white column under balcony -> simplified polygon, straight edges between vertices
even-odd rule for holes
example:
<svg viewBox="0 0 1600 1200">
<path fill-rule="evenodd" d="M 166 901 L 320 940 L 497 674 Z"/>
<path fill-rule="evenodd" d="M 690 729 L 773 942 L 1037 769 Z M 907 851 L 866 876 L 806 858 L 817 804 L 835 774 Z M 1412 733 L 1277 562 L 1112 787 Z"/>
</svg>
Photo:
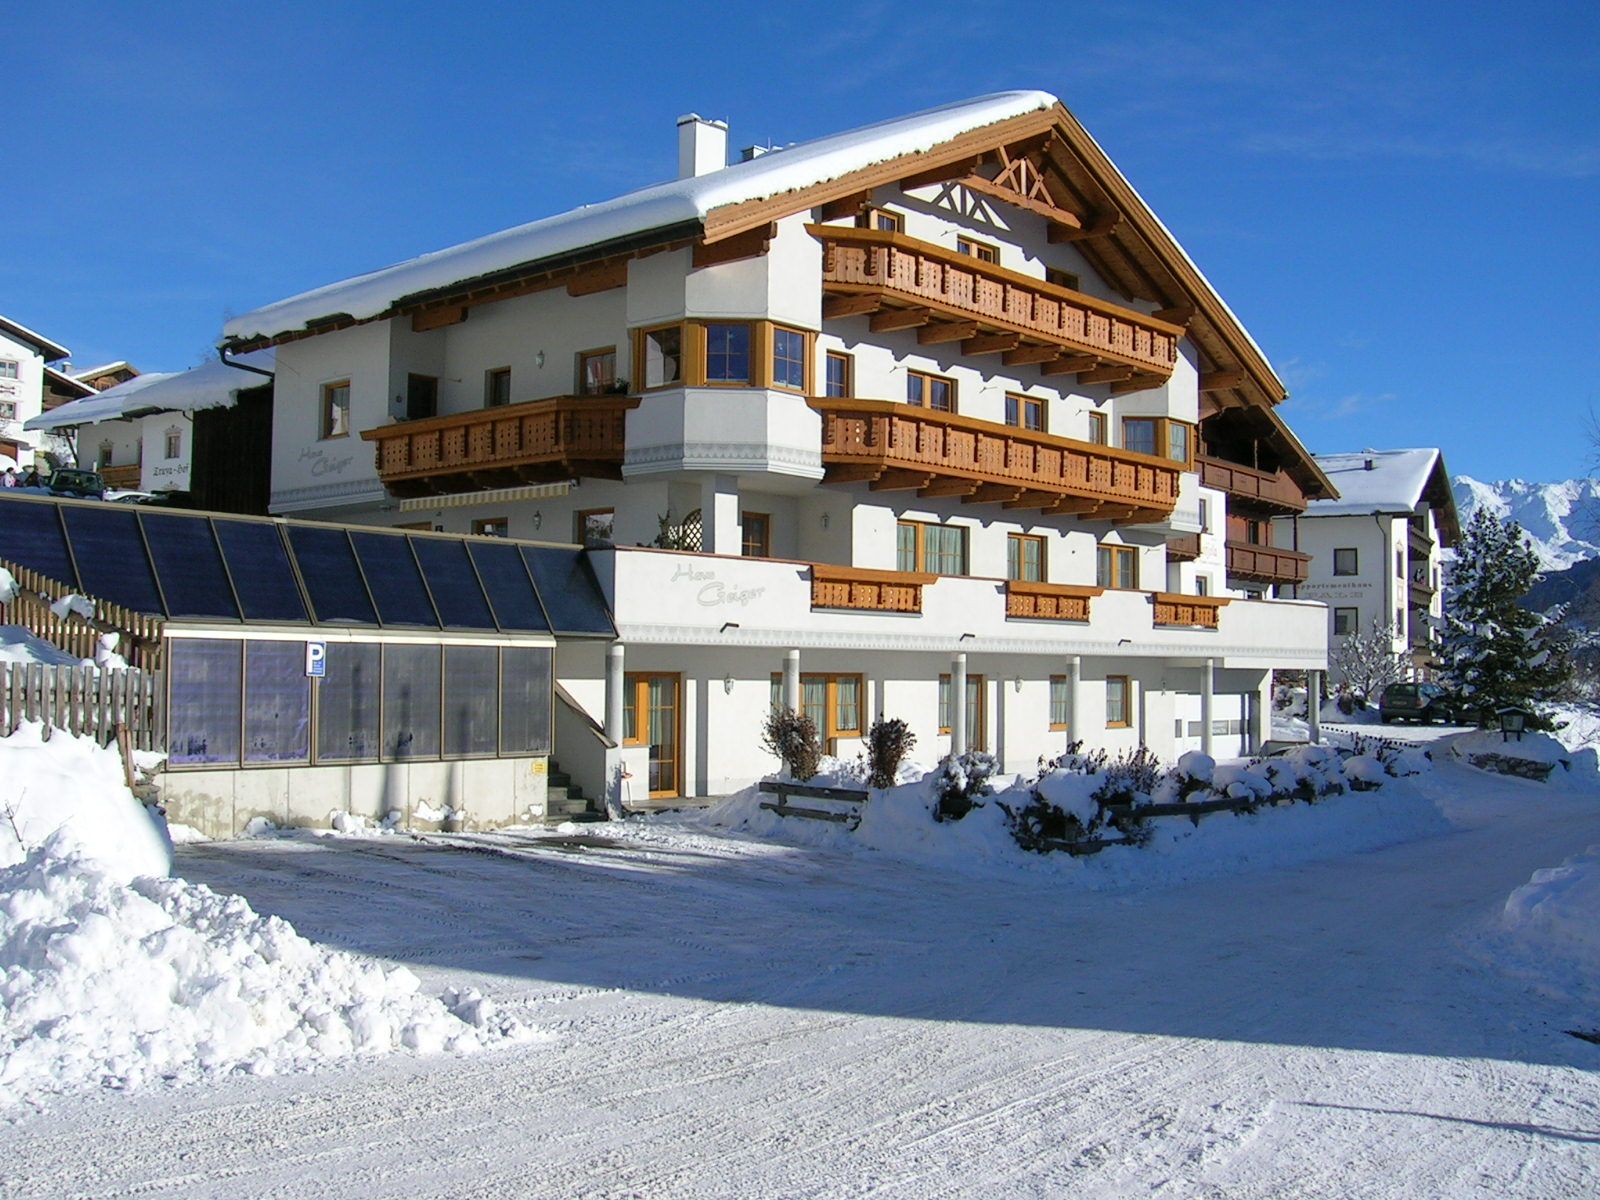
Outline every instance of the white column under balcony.
<svg viewBox="0 0 1600 1200">
<path fill-rule="evenodd" d="M 949 710 L 951 735 L 950 749 L 951 755 L 960 755 L 966 751 L 967 699 L 966 695 L 967 665 L 966 654 L 962 652 L 954 655 L 952 663 Z"/>
<path fill-rule="evenodd" d="M 624 739 L 624 645 L 617 642 L 610 645 L 607 652 L 605 691 L 604 731 L 607 738 L 620 747 Z"/>
<path fill-rule="evenodd" d="M 1323 672 L 1317 670 L 1307 671 L 1307 701 L 1309 736 L 1311 743 L 1318 745 L 1321 741 L 1320 710 L 1321 705 Z"/>
<path fill-rule="evenodd" d="M 1079 695 L 1081 679 L 1081 656 L 1073 655 L 1068 657 L 1066 679 L 1068 708 L 1066 737 L 1069 744 L 1076 740 L 1082 740 L 1083 735 L 1079 728 L 1080 715 L 1082 708 Z"/>
<path fill-rule="evenodd" d="M 739 519 L 739 499 L 737 477 L 726 474 L 709 474 L 701 480 L 701 550 L 706 553 L 737 555 L 741 553 L 742 541 Z"/>
<path fill-rule="evenodd" d="M 797 648 L 785 652 L 782 679 L 782 703 L 785 710 L 795 712 L 800 710 L 801 699 L 800 652 Z"/>
<path fill-rule="evenodd" d="M 1201 668 L 1200 694 L 1201 752 L 1209 756 L 1213 754 L 1213 715 L 1214 660 L 1206 659 Z"/>
</svg>

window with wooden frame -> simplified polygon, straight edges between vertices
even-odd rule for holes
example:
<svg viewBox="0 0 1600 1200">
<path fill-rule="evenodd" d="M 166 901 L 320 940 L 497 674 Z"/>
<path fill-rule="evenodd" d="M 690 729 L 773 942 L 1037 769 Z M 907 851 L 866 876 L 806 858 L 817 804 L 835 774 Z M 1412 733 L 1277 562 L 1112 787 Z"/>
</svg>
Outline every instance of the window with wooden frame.
<svg viewBox="0 0 1600 1200">
<path fill-rule="evenodd" d="M 946 575 L 967 575 L 967 528 L 959 526 L 903 520 L 897 523 L 897 570 Z"/>
<path fill-rule="evenodd" d="M 747 557 L 766 558 L 771 556 L 770 527 L 770 514 L 745 511 L 741 513 L 741 555 Z"/>
<path fill-rule="evenodd" d="M 982 263 L 999 264 L 999 251 L 997 246 L 964 236 L 957 236 L 956 247 L 958 253 L 975 258 Z"/>
<path fill-rule="evenodd" d="M 1359 574 L 1358 563 L 1358 548 L 1335 548 L 1333 556 L 1333 575 L 1338 576 L 1354 576 Z"/>
<path fill-rule="evenodd" d="M 1081 280 L 1078 274 L 1060 268 L 1047 267 L 1045 274 L 1046 282 L 1050 284 L 1070 290 L 1077 291 L 1081 289 Z"/>
<path fill-rule="evenodd" d="M 680 323 L 655 328 L 639 330 L 636 335 L 635 383 L 642 391 L 673 386 L 683 382 L 684 327 Z"/>
<path fill-rule="evenodd" d="M 770 382 L 772 387 L 804 393 L 809 390 L 808 367 L 810 356 L 810 335 L 800 330 L 774 325 L 771 329 L 771 359 Z"/>
<path fill-rule="evenodd" d="M 509 536 L 509 519 L 505 517 L 495 517 L 472 520 L 472 533 L 479 536 L 498 537 L 503 538 Z"/>
<path fill-rule="evenodd" d="M 1195 578 L 1195 595 L 1200 596 L 1208 596 L 1210 593 L 1210 580 L 1208 576 L 1198 574 Z"/>
<path fill-rule="evenodd" d="M 1065 731 L 1069 728 L 1071 709 L 1071 700 L 1069 678 L 1064 675 L 1054 675 L 1049 678 L 1049 730 L 1054 731 Z"/>
<path fill-rule="evenodd" d="M 602 395 L 614 392 L 617 380 L 616 371 L 616 349 L 614 346 L 579 352 L 577 356 L 577 395 Z"/>
<path fill-rule="evenodd" d="M 1109 544 L 1101 544 L 1097 551 L 1097 586 L 1116 590 L 1137 590 L 1139 585 L 1138 578 L 1138 547 Z"/>
<path fill-rule="evenodd" d="M 1355 633 L 1358 627 L 1359 619 L 1359 610 L 1355 607 L 1336 607 L 1333 611 L 1333 633 L 1337 636 L 1344 636 Z"/>
<path fill-rule="evenodd" d="M 501 367 L 487 370 L 485 374 L 485 407 L 497 407 L 509 404 L 511 393 L 511 367 Z"/>
<path fill-rule="evenodd" d="M 1091 412 L 1087 414 L 1088 426 L 1087 440 L 1093 444 L 1104 445 L 1108 444 L 1108 426 L 1106 414 L 1098 412 Z"/>
<path fill-rule="evenodd" d="M 863 210 L 858 219 L 858 225 L 863 228 L 896 233 L 904 233 L 904 214 L 880 207 L 870 206 Z"/>
<path fill-rule="evenodd" d="M 956 384 L 953 379 L 919 371 L 907 371 L 907 399 L 908 403 L 933 410 L 951 413 L 956 412 Z"/>
<path fill-rule="evenodd" d="M 968 750 L 985 750 L 985 731 L 986 725 L 984 676 L 969 674 L 966 678 L 966 741 Z M 938 705 L 939 733 L 948 735 L 952 730 L 952 676 L 945 674 L 939 678 Z"/>
<path fill-rule="evenodd" d="M 1046 429 L 1046 405 L 1043 398 L 1008 393 L 1005 398 L 1005 425 L 1043 433 Z"/>
<path fill-rule="evenodd" d="M 1163 458 L 1187 466 L 1192 461 L 1193 427 L 1188 423 L 1166 418 L 1142 417 L 1125 417 L 1123 423 L 1123 448 L 1130 451 Z"/>
<path fill-rule="evenodd" d="M 828 351 L 825 357 L 826 376 L 825 381 L 825 396 L 836 398 L 852 397 L 854 393 L 853 384 L 853 356 L 844 352 Z"/>
<path fill-rule="evenodd" d="M 748 385 L 751 381 L 751 353 L 752 327 L 749 322 L 708 322 L 703 325 L 705 352 L 705 381 L 708 385 L 729 384 Z"/>
<path fill-rule="evenodd" d="M 182 431 L 177 428 L 170 428 L 164 434 L 164 457 L 169 460 L 176 459 L 181 456 L 182 448 Z"/>
<path fill-rule="evenodd" d="M 1266 525 L 1262 520 L 1253 518 L 1246 518 L 1244 522 L 1245 542 L 1251 545 L 1265 545 Z"/>
<path fill-rule="evenodd" d="M 1201 533 L 1208 533 L 1210 529 L 1209 512 L 1209 499 L 1203 496 L 1198 498 L 1198 522 Z"/>
<path fill-rule="evenodd" d="M 321 385 L 320 439 L 325 440 L 348 436 L 350 429 L 350 381 L 346 379 Z"/>
<path fill-rule="evenodd" d="M 588 547 L 609 545 L 613 543 L 615 513 L 613 507 L 578 510 L 574 515 L 574 540 L 580 545 Z"/>
<path fill-rule="evenodd" d="M 1007 576 L 1008 580 L 1038 582 L 1046 578 L 1045 554 L 1046 545 L 1044 536 L 1013 533 L 1007 534 Z"/>
<path fill-rule="evenodd" d="M 1128 676 L 1107 676 L 1106 681 L 1106 700 L 1105 707 L 1107 728 L 1127 728 L 1131 726 L 1131 684 Z"/>
<path fill-rule="evenodd" d="M 864 737 L 864 676 L 857 674 L 835 674 L 803 673 L 800 678 L 801 712 L 813 721 L 822 740 Z M 775 710 L 782 708 L 782 675 L 776 672 L 771 676 L 770 705 Z"/>
</svg>

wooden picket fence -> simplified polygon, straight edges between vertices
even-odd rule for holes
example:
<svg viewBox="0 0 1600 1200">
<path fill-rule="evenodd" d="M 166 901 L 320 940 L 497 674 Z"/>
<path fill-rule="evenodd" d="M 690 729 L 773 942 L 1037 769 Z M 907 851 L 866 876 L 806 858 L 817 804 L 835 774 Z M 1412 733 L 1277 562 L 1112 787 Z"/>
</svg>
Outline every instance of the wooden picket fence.
<svg viewBox="0 0 1600 1200">
<path fill-rule="evenodd" d="M 0 663 L 0 733 L 10 735 L 25 721 L 35 721 L 79 735 L 91 736 L 104 745 L 116 739 L 119 726 L 125 728 L 127 739 L 134 750 L 164 750 L 163 683 L 161 673 L 137 669 L 97 670 L 93 667 L 31 663 Z"/>
<path fill-rule="evenodd" d="M 158 670 L 161 666 L 163 618 L 136 612 L 106 601 L 85 596 L 93 606 L 94 616 L 86 619 L 73 611 L 59 617 L 50 609 L 51 602 L 72 592 L 71 587 L 7 559 L 0 559 L 0 566 L 9 571 L 18 587 L 18 593 L 0 615 L 0 623 L 19 625 L 41 639 L 78 658 L 93 659 L 103 633 L 119 633 L 117 651 L 131 667 Z"/>
</svg>

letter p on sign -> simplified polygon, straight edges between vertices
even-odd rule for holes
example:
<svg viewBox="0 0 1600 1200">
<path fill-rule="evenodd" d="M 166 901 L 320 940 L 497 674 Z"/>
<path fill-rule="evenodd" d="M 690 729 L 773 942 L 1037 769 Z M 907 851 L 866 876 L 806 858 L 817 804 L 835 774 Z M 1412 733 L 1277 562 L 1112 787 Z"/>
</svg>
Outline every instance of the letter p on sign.
<svg viewBox="0 0 1600 1200">
<path fill-rule="evenodd" d="M 308 677 L 320 678 L 325 676 L 326 660 L 326 642 L 306 642 L 306 661 L 305 672 Z"/>
</svg>

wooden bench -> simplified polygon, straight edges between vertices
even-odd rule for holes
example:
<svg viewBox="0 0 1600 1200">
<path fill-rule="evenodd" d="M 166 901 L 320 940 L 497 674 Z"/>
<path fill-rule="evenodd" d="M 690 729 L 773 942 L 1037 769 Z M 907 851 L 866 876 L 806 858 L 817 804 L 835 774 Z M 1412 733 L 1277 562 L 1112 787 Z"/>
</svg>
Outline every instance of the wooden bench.
<svg viewBox="0 0 1600 1200">
<path fill-rule="evenodd" d="M 868 801 L 869 793 L 863 789 L 833 787 L 771 780 L 758 783 L 759 792 L 777 797 L 776 802 L 761 801 L 759 807 L 785 817 L 789 816 L 842 823 L 852 831 L 859 825 L 864 807 Z M 791 798 L 850 805 L 855 807 L 842 811 L 790 804 Z"/>
</svg>

